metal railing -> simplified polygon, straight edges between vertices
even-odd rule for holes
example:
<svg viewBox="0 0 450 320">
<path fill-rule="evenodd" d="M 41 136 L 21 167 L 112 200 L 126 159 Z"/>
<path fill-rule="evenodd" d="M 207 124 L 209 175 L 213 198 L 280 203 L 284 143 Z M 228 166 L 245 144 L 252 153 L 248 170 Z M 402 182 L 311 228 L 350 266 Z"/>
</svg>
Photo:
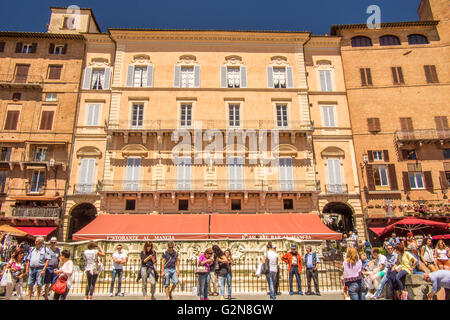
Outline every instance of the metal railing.
<svg viewBox="0 0 450 320">
<path fill-rule="evenodd" d="M 265 276 L 257 277 L 255 273 L 258 265 L 261 261 L 261 259 L 242 258 L 234 261 L 236 262 L 232 266 L 232 293 L 265 293 L 269 291 L 268 286 Z M 322 257 L 321 261 L 318 265 L 318 272 L 319 288 L 321 292 L 334 292 L 341 291 L 343 286 L 342 281 L 342 257 Z M 194 289 L 198 287 L 198 280 L 195 271 L 197 259 L 180 259 L 180 266 L 179 283 L 175 290 L 175 294 L 192 294 Z M 137 282 L 137 276 L 141 266 L 141 260 L 138 258 L 130 258 L 123 269 L 122 284 L 121 292 L 128 294 L 142 294 L 142 280 Z M 111 283 L 113 265 L 112 258 L 109 256 L 102 259 L 104 270 L 99 276 L 96 283 L 95 294 L 109 294 Z M 86 272 L 84 272 L 84 264 L 83 260 L 75 259 L 74 266 L 73 281 L 70 294 L 79 295 L 84 295 L 87 282 Z M 279 268 L 279 291 L 285 292 L 289 290 L 288 264 L 280 261 Z M 160 264 L 158 260 L 157 271 L 159 277 L 156 287 L 156 293 L 164 293 L 164 280 L 161 276 Z M 307 291 L 307 282 L 304 269 L 301 274 L 301 286 L 303 291 Z M 117 293 L 117 276 L 113 292 Z M 298 289 L 295 278 L 293 282 L 294 290 Z M 149 282 L 147 285 L 147 292 L 151 291 Z M 314 284 L 312 280 L 311 286 L 314 291 Z"/>
<path fill-rule="evenodd" d="M 267 130 L 278 129 L 282 131 L 286 130 L 303 131 L 309 131 L 313 130 L 312 122 L 306 123 L 303 121 L 288 121 L 283 127 L 275 120 L 244 120 L 234 124 L 240 124 L 238 125 L 230 125 L 230 122 L 225 120 L 193 120 L 183 125 L 179 120 L 172 120 L 147 120 L 133 123 L 131 120 L 114 123 L 110 122 L 107 126 L 107 130 L 112 131 L 139 131 L 150 130 L 159 131 L 181 129 L 192 129 L 213 130 L 233 130 L 248 129 Z"/>
<path fill-rule="evenodd" d="M 325 190 L 327 194 L 347 194 L 348 192 L 348 185 L 346 184 L 326 184 L 325 186 Z"/>
<path fill-rule="evenodd" d="M 22 76 L 14 74 L 0 74 L 0 85 L 2 84 L 15 85 L 35 85 L 42 86 L 43 84 L 43 77 L 39 75 L 26 75 Z"/>
<path fill-rule="evenodd" d="M 216 190 L 225 191 L 264 191 L 268 192 L 275 191 L 307 191 L 312 192 L 319 191 L 318 183 L 314 180 L 258 180 L 254 179 L 232 180 L 212 180 L 202 179 L 180 180 L 167 180 L 137 180 L 133 181 L 123 180 L 103 180 L 100 191 L 105 192 L 125 192 L 129 191 L 140 192 L 165 191 L 212 191 Z"/>
<path fill-rule="evenodd" d="M 61 208 L 57 207 L 14 207 L 16 208 L 12 208 L 12 216 L 15 217 L 26 217 L 47 218 L 59 218 L 61 210 Z"/>
<path fill-rule="evenodd" d="M 448 129 L 439 130 L 435 129 L 422 129 L 424 130 L 402 131 L 396 131 L 395 136 L 397 141 L 407 141 L 428 140 L 435 140 L 450 139 L 450 130 Z"/>
<path fill-rule="evenodd" d="M 96 184 L 90 183 L 92 184 L 74 184 L 73 190 L 73 194 L 83 194 L 87 195 L 91 194 L 97 194 L 98 192 L 98 188 L 97 184 Z"/>
</svg>

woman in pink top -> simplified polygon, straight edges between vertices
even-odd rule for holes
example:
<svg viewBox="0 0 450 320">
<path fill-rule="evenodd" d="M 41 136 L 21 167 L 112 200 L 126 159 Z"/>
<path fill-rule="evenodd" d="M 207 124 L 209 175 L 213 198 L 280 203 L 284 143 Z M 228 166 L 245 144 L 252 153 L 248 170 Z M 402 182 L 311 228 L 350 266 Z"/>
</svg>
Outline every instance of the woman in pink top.
<svg viewBox="0 0 450 320">
<path fill-rule="evenodd" d="M 206 266 L 206 272 L 198 273 L 199 290 L 200 300 L 209 300 L 208 297 L 208 292 L 210 276 L 210 267 L 214 260 L 212 256 L 213 255 L 213 251 L 209 248 L 207 249 L 206 249 L 204 253 L 199 256 L 198 265 L 201 266 Z"/>
<path fill-rule="evenodd" d="M 356 248 L 352 247 L 348 247 L 346 254 L 346 258 L 343 264 L 343 276 L 344 284 L 348 289 L 348 293 L 350 296 L 351 300 L 365 300 L 366 290 L 364 283 L 362 279 L 362 263 L 358 255 Z"/>
</svg>

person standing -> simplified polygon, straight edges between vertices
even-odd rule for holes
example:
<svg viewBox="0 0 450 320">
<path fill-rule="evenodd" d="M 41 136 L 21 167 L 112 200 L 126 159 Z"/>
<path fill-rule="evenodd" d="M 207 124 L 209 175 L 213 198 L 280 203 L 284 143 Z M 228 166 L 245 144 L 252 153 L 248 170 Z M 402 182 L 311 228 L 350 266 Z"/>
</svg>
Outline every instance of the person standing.
<svg viewBox="0 0 450 320">
<path fill-rule="evenodd" d="M 145 300 L 147 300 L 147 279 L 151 280 L 150 281 L 151 290 L 151 300 L 156 300 L 155 296 L 154 296 L 156 288 L 157 273 L 154 266 L 156 265 L 157 261 L 156 256 L 156 252 L 153 248 L 152 241 L 147 241 L 144 245 L 143 252 L 142 250 L 140 255 L 141 261 L 141 266 L 140 275 L 142 278 L 142 289 L 143 295 Z"/>
<path fill-rule="evenodd" d="M 85 300 L 91 300 L 94 292 L 96 283 L 98 276 L 98 269 L 96 265 L 99 261 L 99 256 L 104 257 L 105 255 L 100 245 L 97 245 L 92 239 L 88 244 L 88 249 L 83 252 L 83 256 L 86 262 L 86 266 L 85 271 L 86 269 L 87 284 L 85 292 Z"/>
<path fill-rule="evenodd" d="M 308 245 L 306 248 L 306 253 L 304 257 L 304 262 L 306 266 L 306 271 L 308 291 L 307 290 L 306 295 L 311 295 L 315 294 L 319 296 L 321 295 L 319 290 L 318 275 L 318 265 L 320 262 L 319 258 L 317 256 L 316 252 L 312 252 L 312 247 Z M 313 279 L 315 287 L 315 293 L 311 292 L 311 279 Z"/>
<path fill-rule="evenodd" d="M 121 296 L 125 295 L 121 292 L 121 286 L 123 271 L 123 267 L 127 262 L 127 253 L 122 250 L 122 246 L 120 243 L 116 248 L 117 251 L 113 254 L 112 259 L 113 257 L 113 265 L 112 278 L 110 288 L 110 298 L 111 296 L 112 298 L 114 289 L 115 281 L 116 276 L 118 276 L 118 288 L 116 294 L 116 296 Z"/>
<path fill-rule="evenodd" d="M 430 301 L 438 291 L 442 288 L 444 288 L 445 292 L 445 300 L 450 300 L 450 271 L 448 270 L 439 270 L 428 274 L 424 274 L 423 277 L 425 281 L 433 283 L 432 284 L 432 288 L 430 292 L 427 296 Z"/>
<path fill-rule="evenodd" d="M 347 249 L 345 261 L 343 263 L 343 274 L 344 286 L 348 288 L 348 293 L 352 301 L 353 300 L 365 300 L 365 291 L 364 282 L 362 278 L 362 263 L 358 256 L 357 250 L 353 247 L 350 247 Z"/>
<path fill-rule="evenodd" d="M 42 286 L 44 285 L 44 280 L 47 267 L 51 258 L 49 251 L 43 246 L 44 238 L 42 237 L 37 237 L 35 241 L 35 247 L 31 249 L 26 260 L 27 260 L 26 269 L 26 273 L 28 273 L 28 300 L 31 300 L 33 293 L 34 286 L 36 285 L 36 300 L 38 300 L 41 293 Z"/>
<path fill-rule="evenodd" d="M 73 263 L 71 259 L 70 261 L 70 253 L 68 250 L 64 249 L 61 253 L 60 258 L 60 262 L 61 268 L 59 269 L 54 270 L 54 272 L 57 276 L 59 278 L 65 278 L 66 280 L 66 286 L 67 284 L 66 290 L 63 294 L 59 294 L 55 292 L 54 295 L 53 300 L 66 300 L 68 294 L 70 290 L 72 283 L 73 267 Z"/>
<path fill-rule="evenodd" d="M 269 273 L 265 275 L 269 286 L 269 291 L 271 301 L 272 300 L 276 300 L 276 295 L 274 283 L 276 278 L 276 276 L 278 269 L 278 256 L 274 250 L 271 242 L 270 241 L 267 245 L 267 250 L 262 261 L 264 265 L 268 259 L 269 263 Z"/>
<path fill-rule="evenodd" d="M 17 294 L 17 300 L 23 300 L 22 292 L 24 271 L 25 269 L 23 261 L 24 252 L 19 247 L 13 254 L 10 260 L 4 270 L 5 273 L 8 269 L 10 271 L 12 283 L 6 286 L 5 300 L 10 300 L 14 289 Z"/>
<path fill-rule="evenodd" d="M 208 292 L 210 277 L 211 265 L 213 264 L 214 260 L 213 255 L 213 251 L 209 248 L 205 250 L 205 252 L 200 255 L 198 261 L 198 265 L 201 266 L 205 266 L 205 272 L 198 273 L 199 291 L 200 300 L 209 300 L 208 296 Z"/>
<path fill-rule="evenodd" d="M 225 256 L 227 260 L 228 272 L 226 276 L 226 280 L 228 289 L 228 297 L 227 297 L 230 301 L 232 298 L 232 266 L 234 263 L 230 248 L 225 251 Z"/>
<path fill-rule="evenodd" d="M 224 252 L 217 246 L 213 246 L 213 250 L 216 261 L 217 259 L 218 265 L 218 270 L 217 274 L 219 278 L 219 282 L 220 300 L 225 300 L 225 287 L 226 277 L 228 273 L 228 260 L 226 257 Z"/>
<path fill-rule="evenodd" d="M 373 249 L 372 245 L 368 239 L 366 239 L 363 245 L 364 246 L 364 250 L 368 259 L 371 260 L 372 258 L 372 249 Z"/>
<path fill-rule="evenodd" d="M 291 244 L 291 248 L 290 252 L 288 252 L 281 258 L 284 262 L 288 264 L 289 279 L 289 283 L 290 295 L 294 294 L 293 288 L 293 284 L 292 284 L 294 276 L 295 276 L 297 282 L 298 294 L 303 295 L 301 288 L 301 281 L 300 274 L 302 270 L 302 260 L 300 255 L 297 251 L 297 244 Z"/>
<path fill-rule="evenodd" d="M 50 241 L 50 247 L 46 249 L 48 249 L 51 258 L 49 262 L 48 266 L 46 270 L 44 282 L 45 284 L 44 300 L 48 300 L 48 296 L 51 286 L 55 283 L 58 278 L 58 277 L 54 272 L 54 270 L 58 269 L 60 258 L 60 249 L 56 246 L 57 242 L 57 241 L 56 237 L 52 237 Z"/>
<path fill-rule="evenodd" d="M 214 261 L 211 266 L 210 281 L 210 287 L 209 289 L 210 295 L 214 296 L 218 296 L 219 294 L 219 288 L 218 281 L 219 277 L 218 275 L 219 265 L 218 260 L 215 254 L 214 253 L 213 259 L 214 257 Z M 215 247 L 219 248 L 218 247 L 217 245 L 213 245 L 212 248 L 213 252 L 215 252 Z"/>
<path fill-rule="evenodd" d="M 277 295 L 281 295 L 281 292 L 279 291 L 280 277 L 280 268 L 278 263 L 277 265 L 277 271 L 274 282 L 274 286 L 275 294 Z M 277 248 L 275 244 L 272 244 L 272 248 L 275 253 L 277 253 Z"/>
<path fill-rule="evenodd" d="M 171 240 L 168 244 L 168 249 L 162 256 L 161 263 L 162 277 L 164 277 L 164 283 L 166 296 L 168 300 L 173 300 L 172 294 L 176 287 L 178 283 L 179 269 L 179 261 L 177 252 L 174 249 L 174 244 Z M 172 285 L 170 288 L 170 283 L 172 280 Z"/>
</svg>

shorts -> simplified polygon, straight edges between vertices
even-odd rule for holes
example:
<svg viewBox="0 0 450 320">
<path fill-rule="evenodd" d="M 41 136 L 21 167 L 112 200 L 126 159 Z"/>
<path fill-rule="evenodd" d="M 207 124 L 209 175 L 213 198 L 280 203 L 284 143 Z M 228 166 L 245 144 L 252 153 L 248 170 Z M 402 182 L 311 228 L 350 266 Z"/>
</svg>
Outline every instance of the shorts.
<svg viewBox="0 0 450 320">
<path fill-rule="evenodd" d="M 47 267 L 45 274 L 44 280 L 44 284 L 53 284 L 57 281 L 58 277 L 59 276 L 54 273 L 54 268 L 52 267 Z"/>
<path fill-rule="evenodd" d="M 40 272 L 41 273 L 43 269 L 44 268 L 33 268 L 31 267 L 29 271 L 27 286 L 28 284 L 28 287 L 32 287 L 36 284 L 38 287 L 42 287 L 44 283 L 44 276 L 41 276 Z"/>
<path fill-rule="evenodd" d="M 178 281 L 178 279 L 176 269 L 168 268 L 164 270 L 165 274 L 164 279 L 165 277 L 165 281 L 164 283 L 165 287 L 168 287 L 170 284 L 170 279 L 174 285 L 177 285 Z"/>
<path fill-rule="evenodd" d="M 449 262 L 450 260 L 448 259 L 437 259 L 437 267 L 441 267 L 442 265 L 442 267 L 446 266 L 450 267 L 450 262 Z"/>
</svg>

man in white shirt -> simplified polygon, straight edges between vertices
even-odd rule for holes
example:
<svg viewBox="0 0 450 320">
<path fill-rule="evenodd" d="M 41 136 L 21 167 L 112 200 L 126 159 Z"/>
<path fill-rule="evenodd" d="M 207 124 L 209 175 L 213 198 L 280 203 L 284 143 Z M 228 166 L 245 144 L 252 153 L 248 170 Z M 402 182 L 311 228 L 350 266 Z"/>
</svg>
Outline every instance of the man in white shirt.
<svg viewBox="0 0 450 320">
<path fill-rule="evenodd" d="M 118 289 L 116 295 L 117 296 L 123 296 L 123 293 L 121 293 L 121 283 L 122 279 L 123 267 L 127 262 L 127 256 L 126 252 L 122 251 L 122 245 L 118 244 L 120 245 L 117 245 L 117 250 L 118 251 L 113 254 L 113 263 L 114 261 L 113 268 L 112 277 L 110 289 L 110 297 L 112 297 L 113 293 L 116 275 L 118 275 Z"/>
<path fill-rule="evenodd" d="M 374 259 L 373 261 L 374 265 L 372 270 L 368 273 L 369 278 L 373 285 L 375 289 L 375 293 L 379 288 L 381 279 L 383 278 L 386 272 L 387 257 L 380 253 L 378 248 L 373 248 L 372 250 L 372 254 Z M 373 294 L 369 293 L 366 295 L 366 299 L 370 299 L 376 295 L 374 292 Z"/>
<path fill-rule="evenodd" d="M 267 245 L 267 251 L 264 256 L 263 263 L 266 263 L 267 259 L 269 262 L 269 273 L 265 275 L 268 282 L 270 294 L 270 299 L 272 300 L 276 300 L 275 286 L 274 286 L 278 269 L 278 256 L 273 247 L 271 242 L 270 241 Z"/>
</svg>

